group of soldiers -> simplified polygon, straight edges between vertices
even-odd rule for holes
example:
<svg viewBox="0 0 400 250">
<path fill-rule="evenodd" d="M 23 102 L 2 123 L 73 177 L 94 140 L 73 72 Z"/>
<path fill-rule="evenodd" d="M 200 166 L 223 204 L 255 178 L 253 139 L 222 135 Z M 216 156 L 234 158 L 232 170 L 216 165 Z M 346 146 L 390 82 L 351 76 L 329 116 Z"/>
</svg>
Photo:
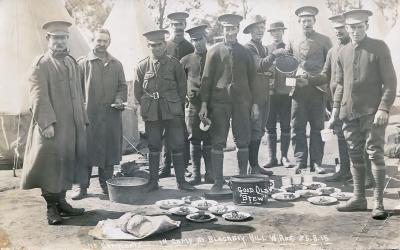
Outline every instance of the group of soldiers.
<svg viewBox="0 0 400 250">
<path fill-rule="evenodd" d="M 218 21 L 222 28 L 224 40 L 207 49 L 207 25 L 186 26 L 187 13 L 179 12 L 168 14 L 172 30 L 170 40 L 166 41 L 167 30 L 154 30 L 144 33 L 151 55 L 139 62 L 135 70 L 134 93 L 144 122 L 148 144 L 150 177 L 145 189 L 149 192 L 158 189 L 159 178 L 169 176 L 173 165 L 178 189 L 191 191 L 202 181 L 201 162 L 203 157 L 205 168 L 204 182 L 213 184 L 210 193 L 221 193 L 225 183 L 223 173 L 224 150 L 231 127 L 237 150 L 238 167 L 240 175 L 255 174 L 273 175 L 267 169 L 281 165 L 294 168 L 297 174 L 306 168 L 310 157 L 310 170 L 319 173 L 326 173 L 321 166 L 324 153 L 324 143 L 321 137 L 327 112 L 331 115 L 327 126 L 335 130 L 339 143 L 340 171 L 329 177 L 330 181 L 354 180 L 354 196 L 346 204 L 338 206 L 338 211 L 359 211 L 368 209 L 364 190 L 373 180 L 374 194 L 373 218 L 381 219 L 387 217 L 383 205 L 385 166 L 383 151 L 385 130 L 388 120 L 390 108 L 394 101 L 397 82 L 389 50 L 384 42 L 367 36 L 368 20 L 372 13 L 366 10 L 353 10 L 330 18 L 338 40 L 334 47 L 329 38 L 314 30 L 318 8 L 305 6 L 295 11 L 302 30 L 301 35 L 285 44 L 283 38 L 286 28 L 282 21 L 271 22 L 267 31 L 271 35 L 272 43 L 266 47 L 261 43 L 266 29 L 266 20 L 259 15 L 247 19 L 242 33 L 251 35 L 247 45 L 238 44 L 237 37 L 242 16 L 234 14 L 220 15 Z M 62 216 L 81 215 L 85 210 L 72 207 L 65 199 L 66 190 L 71 189 L 73 183 L 79 183 L 79 191 L 71 198 L 80 199 L 86 197 L 93 165 L 99 167 L 99 181 L 103 192 L 107 193 L 106 180 L 112 178 L 113 166 L 121 161 L 122 126 L 121 113 L 127 98 L 127 90 L 122 64 L 106 51 L 112 39 L 108 30 L 100 29 L 94 33 L 92 52 L 76 61 L 68 53 L 67 43 L 69 22 L 55 21 L 44 24 L 50 50 L 35 61 L 30 76 L 30 93 L 33 118 L 30 128 L 24 161 L 22 189 L 40 188 L 47 203 L 48 224 L 61 224 Z M 275 68 L 275 61 L 284 56 L 293 56 L 299 63 L 298 72 L 288 75 Z M 262 168 L 258 161 L 260 142 L 266 130 L 269 160 Z M 293 145 L 295 162 L 291 163 L 287 156 L 291 140 Z M 277 122 L 280 126 L 280 158 L 277 157 Z M 307 123 L 311 126 L 308 146 L 306 134 Z M 193 173 L 188 173 L 189 157 L 193 167 Z M 288 85 L 289 78 L 295 78 L 295 85 Z M 188 33 L 191 43 L 184 38 L 184 32 Z"/>
</svg>

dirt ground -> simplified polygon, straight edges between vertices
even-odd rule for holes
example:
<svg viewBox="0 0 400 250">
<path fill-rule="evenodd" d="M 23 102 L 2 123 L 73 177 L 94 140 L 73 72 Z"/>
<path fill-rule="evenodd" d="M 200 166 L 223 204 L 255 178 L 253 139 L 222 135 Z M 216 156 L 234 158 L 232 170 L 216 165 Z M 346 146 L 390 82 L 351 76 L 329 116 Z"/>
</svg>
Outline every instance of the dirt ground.
<svg viewBox="0 0 400 250">
<path fill-rule="evenodd" d="M 399 195 L 400 188 L 399 161 L 390 158 L 387 162 L 387 178 L 388 184 L 385 194 L 385 208 L 389 210 L 392 216 L 383 221 L 377 221 L 370 218 L 370 212 L 338 213 L 334 206 L 315 206 L 302 199 L 292 202 L 281 202 L 270 200 L 263 207 L 241 206 L 240 210 L 253 214 L 253 219 L 245 222 L 229 222 L 220 217 L 213 222 L 201 224 L 190 222 L 181 217 L 169 216 L 173 219 L 182 221 L 180 228 L 142 241 L 103 241 L 93 239 L 88 233 L 100 220 L 118 218 L 125 212 L 131 211 L 148 214 L 168 213 L 153 204 L 160 199 L 178 198 L 194 194 L 177 190 L 174 177 L 161 179 L 162 190 L 150 193 L 144 201 L 136 205 L 127 205 L 110 202 L 105 195 L 101 195 L 97 178 L 92 179 L 89 198 L 79 201 L 70 201 L 74 206 L 86 208 L 85 216 L 67 218 L 62 226 L 48 226 L 45 217 L 45 203 L 37 189 L 24 191 L 18 189 L 19 177 L 13 177 L 10 170 L 0 170 L 0 249 L 159 249 L 353 249 L 400 249 L 400 220 L 399 211 L 393 209 L 400 204 Z M 338 155 L 336 141 L 330 141 L 325 145 L 324 168 L 330 173 L 323 175 L 315 175 L 314 179 L 318 181 L 334 172 L 334 158 Z M 225 153 L 224 175 L 230 176 L 236 174 L 237 168 L 235 151 Z M 275 167 L 274 174 L 275 185 L 279 187 L 281 175 L 292 174 L 293 170 Z M 266 146 L 263 142 L 260 152 L 260 162 L 264 163 L 268 157 Z M 352 192 L 352 185 L 340 183 L 330 185 Z M 204 183 L 195 194 L 201 195 L 211 187 Z M 369 209 L 372 205 L 372 190 L 368 190 Z M 231 200 L 219 201 L 224 204 L 234 204 Z M 17 176 L 22 173 L 19 169 Z"/>
</svg>

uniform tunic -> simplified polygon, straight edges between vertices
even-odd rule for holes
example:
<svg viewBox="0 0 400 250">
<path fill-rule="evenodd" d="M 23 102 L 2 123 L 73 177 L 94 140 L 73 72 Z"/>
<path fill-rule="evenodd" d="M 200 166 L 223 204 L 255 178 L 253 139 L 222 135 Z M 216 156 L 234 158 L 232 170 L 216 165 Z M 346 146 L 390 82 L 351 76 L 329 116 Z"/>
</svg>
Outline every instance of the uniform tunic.
<svg viewBox="0 0 400 250">
<path fill-rule="evenodd" d="M 285 134 L 290 137 L 290 128 L 291 106 L 292 99 L 289 95 L 293 87 L 286 86 L 286 76 L 282 73 L 276 70 L 274 66 L 271 70 L 274 81 L 273 88 L 271 92 L 270 101 L 270 109 L 268 118 L 266 126 L 267 128 L 267 133 L 275 135 L 277 134 L 276 129 L 276 125 L 279 120 L 280 125 L 281 134 Z M 274 50 L 287 47 L 283 41 L 279 43 L 274 43 L 267 46 L 267 50 L 268 54 L 272 53 Z"/>
<path fill-rule="evenodd" d="M 192 44 L 185 39 L 184 39 L 179 43 L 177 43 L 174 41 L 173 40 L 167 41 L 167 45 L 166 50 L 168 55 L 172 56 L 180 60 L 185 56 L 194 52 L 194 48 Z"/>
<path fill-rule="evenodd" d="M 324 79 L 323 81 L 329 81 L 329 88 L 327 92 L 328 98 L 327 98 L 332 104 L 333 100 L 333 96 L 335 92 L 337 83 L 337 79 L 336 78 L 338 69 L 337 64 L 339 52 L 349 41 L 349 39 L 343 43 L 341 42 L 333 47 L 328 51 L 327 58 L 323 69 L 321 73 L 322 76 L 327 77 L 328 80 Z M 338 140 L 338 147 L 339 151 L 340 165 L 344 167 L 350 167 L 350 160 L 349 156 L 347 143 L 346 143 L 342 127 L 343 123 L 339 122 L 335 128 L 335 132 L 337 136 Z"/>
<path fill-rule="evenodd" d="M 212 122 L 210 130 L 212 143 L 213 147 L 222 149 L 225 146 L 230 126 L 230 120 L 232 117 L 232 128 L 236 143 L 239 148 L 247 148 L 251 137 L 251 126 L 250 117 L 251 107 L 253 103 L 260 103 L 260 95 L 255 85 L 256 68 L 248 49 L 238 43 L 231 45 L 220 43 L 212 47 L 207 54 L 201 85 L 201 96 L 202 102 L 207 102 Z"/>
<path fill-rule="evenodd" d="M 269 83 L 270 77 L 265 74 L 273 64 L 275 57 L 271 54 L 267 56 L 267 51 L 265 47 L 259 42 L 252 40 L 246 44 L 246 46 L 253 58 L 257 72 L 255 79 L 255 83 L 258 90 L 259 100 L 260 98 L 260 103 L 258 103 L 260 112 L 260 118 L 256 121 L 252 122 L 252 133 L 251 140 L 255 141 L 261 139 L 265 131 L 265 128 L 269 112 L 269 104 L 270 100 L 269 95 L 269 90 L 270 88 Z"/>
<path fill-rule="evenodd" d="M 80 58 L 78 62 L 82 72 L 82 83 L 85 89 L 86 105 L 87 112 L 91 126 L 89 126 L 87 131 L 88 139 L 88 158 L 90 166 L 98 166 L 100 167 L 118 165 L 122 157 L 122 122 L 121 111 L 109 106 L 119 100 L 126 103 L 127 97 L 127 88 L 122 64 L 112 56 L 108 54 L 106 64 L 91 51 L 87 56 Z"/>
<path fill-rule="evenodd" d="M 201 91 L 197 90 L 193 98 L 189 98 L 189 107 L 187 111 L 186 119 L 186 123 L 188 131 L 192 144 L 200 144 L 203 140 L 205 145 L 210 145 L 210 139 L 209 132 L 202 131 L 199 127 L 201 122 L 198 114 L 201 107 L 201 103 L 200 92 Z M 187 55 L 180 60 L 188 79 L 187 82 L 187 86 L 188 96 L 192 94 L 194 89 L 200 89 L 201 79 L 205 63 L 206 56 L 207 52 L 202 53 L 198 53 L 194 52 L 194 53 Z"/>
<path fill-rule="evenodd" d="M 334 108 L 340 108 L 340 113 L 339 117 L 344 123 L 343 129 L 346 140 L 349 146 L 349 152 L 353 163 L 363 163 L 363 154 L 365 145 L 370 158 L 377 165 L 384 165 L 384 140 L 386 125 L 377 126 L 372 125 L 375 115 L 378 110 L 382 110 L 388 112 L 395 99 L 397 82 L 396 76 L 389 49 L 383 41 L 366 37 L 357 45 L 350 43 L 345 46 L 340 50 L 337 64 L 338 68 L 336 76 L 337 85 L 334 97 Z"/>
<path fill-rule="evenodd" d="M 306 134 L 306 129 L 307 123 L 310 123 L 311 130 L 310 133 L 310 166 L 314 163 L 321 165 L 322 163 L 324 145 L 321 136 L 320 131 L 324 128 L 325 108 L 325 94 L 327 90 L 327 83 L 324 82 L 314 85 L 309 81 L 309 85 L 304 87 L 295 87 L 292 98 L 292 133 L 294 152 L 296 163 L 305 166 L 307 165 L 308 149 Z M 314 31 L 307 34 L 303 34 L 297 39 L 288 44 L 289 51 L 293 52 L 293 55 L 300 60 L 300 68 L 312 76 L 320 74 L 323 68 L 326 59 L 327 53 L 332 46 L 330 39 L 328 37 Z"/>
<path fill-rule="evenodd" d="M 70 56 L 58 59 L 49 51 L 38 60 L 36 60 L 29 75 L 30 91 L 30 107 L 33 115 L 29 130 L 25 152 L 21 185 L 23 189 L 41 188 L 50 193 L 57 193 L 70 189 L 73 183 L 81 183 L 87 181 L 86 140 L 85 128 L 88 122 L 84 105 L 84 99 L 80 81 L 80 70 L 75 60 Z M 50 125 L 54 126 L 54 137 L 47 139 L 42 135 L 42 131 Z"/>
<path fill-rule="evenodd" d="M 168 144 L 171 150 L 181 150 L 184 142 L 184 129 L 182 121 L 183 111 L 183 105 L 186 95 L 187 86 L 186 85 L 186 75 L 180 62 L 176 59 L 170 56 L 165 55 L 161 59 L 151 58 L 149 57 L 141 61 L 137 67 L 134 82 L 134 90 L 135 98 L 139 101 L 141 114 L 146 126 L 146 132 L 149 138 L 149 147 L 152 152 L 160 152 L 161 146 L 162 134 L 165 129 Z"/>
</svg>

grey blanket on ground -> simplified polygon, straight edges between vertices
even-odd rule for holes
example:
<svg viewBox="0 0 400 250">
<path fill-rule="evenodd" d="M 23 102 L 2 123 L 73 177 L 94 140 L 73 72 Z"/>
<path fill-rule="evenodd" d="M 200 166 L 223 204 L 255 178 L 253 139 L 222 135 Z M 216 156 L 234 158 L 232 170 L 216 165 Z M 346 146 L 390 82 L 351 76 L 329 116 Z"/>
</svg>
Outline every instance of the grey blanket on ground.
<svg viewBox="0 0 400 250">
<path fill-rule="evenodd" d="M 101 221 L 90 231 L 89 230 L 89 235 L 97 239 L 108 240 L 139 240 L 143 239 L 152 235 L 163 233 L 179 227 L 180 225 L 180 221 L 175 221 L 164 215 L 158 216 L 147 216 L 129 212 L 126 213 L 118 219 L 109 219 Z"/>
</svg>

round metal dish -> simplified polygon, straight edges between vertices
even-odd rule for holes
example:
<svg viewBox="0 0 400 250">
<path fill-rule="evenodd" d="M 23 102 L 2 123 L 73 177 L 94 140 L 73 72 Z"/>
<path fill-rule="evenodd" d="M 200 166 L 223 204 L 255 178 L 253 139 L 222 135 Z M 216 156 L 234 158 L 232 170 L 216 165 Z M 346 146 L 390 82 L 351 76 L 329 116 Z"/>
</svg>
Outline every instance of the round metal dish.
<svg viewBox="0 0 400 250">
<path fill-rule="evenodd" d="M 147 196 L 143 195 L 146 186 L 147 180 L 143 178 L 137 177 L 117 177 L 106 181 L 108 189 L 110 201 L 127 204 L 135 204 L 142 201 L 146 199 Z"/>
</svg>

